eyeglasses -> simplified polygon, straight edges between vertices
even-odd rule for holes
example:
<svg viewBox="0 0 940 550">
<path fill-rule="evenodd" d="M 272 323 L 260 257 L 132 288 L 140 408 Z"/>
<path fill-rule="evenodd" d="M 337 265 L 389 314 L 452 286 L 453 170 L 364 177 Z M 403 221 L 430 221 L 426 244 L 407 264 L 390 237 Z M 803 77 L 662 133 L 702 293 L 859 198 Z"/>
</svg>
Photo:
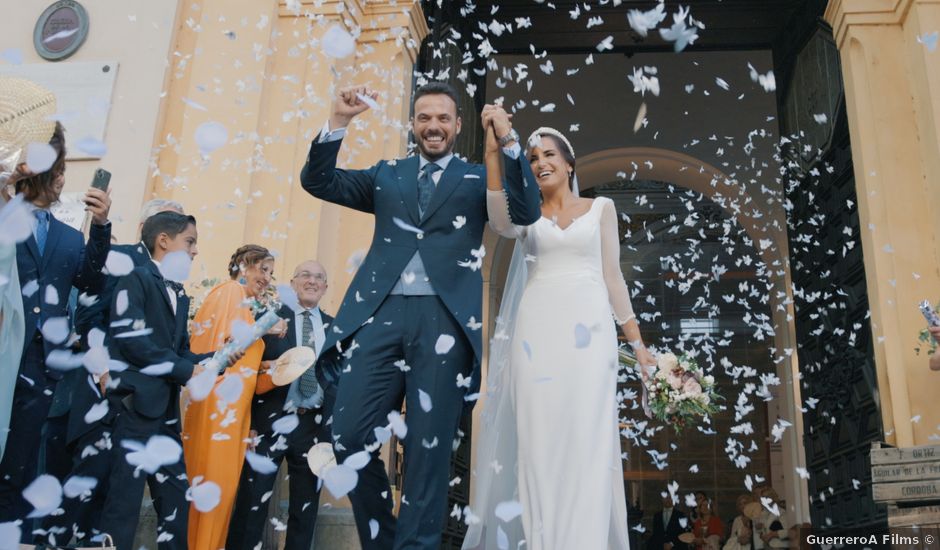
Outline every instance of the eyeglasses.
<svg viewBox="0 0 940 550">
<path fill-rule="evenodd" d="M 326 283 L 327 279 L 325 274 L 319 273 L 312 273 L 307 271 L 303 271 L 297 274 L 293 277 L 297 279 L 306 280 L 313 279 L 321 283 Z"/>
</svg>

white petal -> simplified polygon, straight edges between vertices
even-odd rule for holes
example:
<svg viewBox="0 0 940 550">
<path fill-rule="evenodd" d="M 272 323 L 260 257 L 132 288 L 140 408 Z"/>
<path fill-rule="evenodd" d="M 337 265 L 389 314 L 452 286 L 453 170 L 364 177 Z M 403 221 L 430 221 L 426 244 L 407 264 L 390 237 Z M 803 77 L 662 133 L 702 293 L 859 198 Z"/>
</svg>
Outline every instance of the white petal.
<svg viewBox="0 0 940 550">
<path fill-rule="evenodd" d="M 56 160 L 57 154 L 54 148 L 47 143 L 42 143 L 32 142 L 27 145 L 26 152 L 26 163 L 30 171 L 38 174 L 48 171 L 52 166 Z"/>
<path fill-rule="evenodd" d="M 119 316 L 122 315 L 126 312 L 128 305 L 128 294 L 126 289 L 122 289 L 117 295 L 115 299 L 115 308 L 116 312 Z"/>
<path fill-rule="evenodd" d="M 62 488 L 57 478 L 48 474 L 43 474 L 34 479 L 22 492 L 23 498 L 32 505 L 34 509 L 27 517 L 31 518 L 47 516 L 58 508 L 62 500 Z"/>
<path fill-rule="evenodd" d="M 103 418 L 107 413 L 109 409 L 109 405 L 107 399 L 91 406 L 84 416 L 84 422 L 87 424 L 91 424 Z"/>
<path fill-rule="evenodd" d="M 582 349 L 588 347 L 591 341 L 591 334 L 589 329 L 585 325 L 578 323 L 575 327 L 575 344 L 576 348 Z"/>
<path fill-rule="evenodd" d="M 338 499 L 346 496 L 349 492 L 355 488 L 358 482 L 358 474 L 356 470 L 343 464 L 327 468 L 323 473 L 323 481 L 327 488 L 334 497 Z"/>
<path fill-rule="evenodd" d="M 355 39 L 339 25 L 332 25 L 323 36 L 321 40 L 321 46 L 324 54 L 337 59 L 344 58 L 354 53 L 355 49 Z"/>
<path fill-rule="evenodd" d="M 91 491 L 97 486 L 98 480 L 92 477 L 78 476 L 71 476 L 66 482 L 63 487 L 64 494 L 68 498 L 74 498 Z"/>
<path fill-rule="evenodd" d="M 51 285 L 47 285 L 44 300 L 45 304 L 55 305 L 59 305 L 59 294 L 56 288 Z"/>
<path fill-rule="evenodd" d="M 212 390 L 217 375 L 213 369 L 207 368 L 189 380 L 186 385 L 190 398 L 194 401 L 201 401 L 205 399 Z"/>
<path fill-rule="evenodd" d="M 126 254 L 112 250 L 108 254 L 105 265 L 109 275 L 117 277 L 123 276 L 129 274 L 135 267 L 132 258 Z"/>
<path fill-rule="evenodd" d="M 272 459 L 256 453 L 252 451 L 248 451 L 246 454 L 246 460 L 251 468 L 255 471 L 261 474 L 271 474 L 277 471 L 278 468 Z"/>
<path fill-rule="evenodd" d="M 443 355 L 447 353 L 451 350 L 455 343 L 455 339 L 453 336 L 446 334 L 441 334 L 438 339 L 435 345 L 435 353 L 439 355 Z"/>
<path fill-rule="evenodd" d="M 363 450 L 349 456 L 343 463 L 345 465 L 358 471 L 365 467 L 371 461 L 371 454 L 367 451 Z"/>
<path fill-rule="evenodd" d="M 107 146 L 101 141 L 90 136 L 86 136 L 75 143 L 76 150 L 77 149 L 84 152 L 93 157 L 102 157 L 106 155 L 107 151 Z"/>
<path fill-rule="evenodd" d="M 423 391 L 419 389 L 419 400 L 421 409 L 425 412 L 429 412 L 432 408 L 432 401 L 430 395 Z"/>
<path fill-rule="evenodd" d="M 225 126 L 217 122 L 211 121 L 202 123 L 198 126 L 195 132 L 195 139 L 202 155 L 207 155 L 226 144 L 228 139 L 228 133 Z"/>
<path fill-rule="evenodd" d="M 189 496 L 195 507 L 198 511 L 205 513 L 211 511 L 217 507 L 221 498 L 221 489 L 219 485 L 211 481 L 206 481 L 192 486 L 189 492 Z"/>
<path fill-rule="evenodd" d="M 508 522 L 521 515 L 523 510 L 520 502 L 513 500 L 511 501 L 506 501 L 498 503 L 495 508 L 495 514 L 501 521 Z"/>
<path fill-rule="evenodd" d="M 186 251 L 181 250 L 167 253 L 161 261 L 160 268 L 160 272 L 166 280 L 184 283 L 189 277 L 192 264 L 192 259 Z"/>
<path fill-rule="evenodd" d="M 151 376 L 161 376 L 169 373 L 173 370 L 174 363 L 168 361 L 163 362 L 147 366 L 139 371 L 143 374 Z"/>
<path fill-rule="evenodd" d="M 407 426 L 399 411 L 391 411 L 387 417 L 391 425 L 391 429 L 396 436 L 401 439 L 405 438 L 407 434 Z"/>
<path fill-rule="evenodd" d="M 223 380 L 215 388 L 214 392 L 223 403 L 235 403 L 241 395 L 244 387 L 244 384 L 240 376 L 236 374 L 230 374 L 223 377 Z"/>
<path fill-rule="evenodd" d="M 61 344 L 68 338 L 70 330 L 69 325 L 68 318 L 64 317 L 48 318 L 43 324 L 41 330 L 43 337 L 48 341 L 55 344 Z"/>
<path fill-rule="evenodd" d="M 272 429 L 274 433 L 287 434 L 291 433 L 299 424 L 299 417 L 295 414 L 291 414 L 281 417 L 272 424 Z"/>
</svg>

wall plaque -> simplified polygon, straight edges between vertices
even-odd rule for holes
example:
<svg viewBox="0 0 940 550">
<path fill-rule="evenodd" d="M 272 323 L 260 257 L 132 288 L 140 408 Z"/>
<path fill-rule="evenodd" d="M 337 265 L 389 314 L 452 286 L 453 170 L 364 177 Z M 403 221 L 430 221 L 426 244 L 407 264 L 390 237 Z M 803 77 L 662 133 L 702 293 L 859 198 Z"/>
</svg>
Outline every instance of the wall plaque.
<svg viewBox="0 0 940 550">
<path fill-rule="evenodd" d="M 34 46 L 38 54 L 47 60 L 56 61 L 64 59 L 76 52 L 86 39 L 89 27 L 89 21 L 87 13 L 83 6 L 73 0 L 59 0 L 48 7 L 40 16 L 34 29 Z"/>
</svg>

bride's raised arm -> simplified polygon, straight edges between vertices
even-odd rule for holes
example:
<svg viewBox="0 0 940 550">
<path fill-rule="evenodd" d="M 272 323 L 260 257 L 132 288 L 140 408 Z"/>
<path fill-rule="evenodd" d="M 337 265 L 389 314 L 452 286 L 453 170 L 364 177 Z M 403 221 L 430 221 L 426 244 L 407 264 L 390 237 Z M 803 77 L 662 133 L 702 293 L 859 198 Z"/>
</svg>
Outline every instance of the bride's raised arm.
<svg viewBox="0 0 940 550">
<path fill-rule="evenodd" d="M 517 239 L 525 235 L 525 227 L 513 225 L 509 211 L 509 201 L 503 182 L 504 176 L 503 153 L 496 137 L 493 123 L 489 120 L 488 111 L 484 109 L 483 118 L 483 125 L 485 129 L 484 160 L 487 177 L 487 210 L 489 226 L 502 237 Z M 518 150 L 516 154 L 522 154 Z"/>
<path fill-rule="evenodd" d="M 620 244 L 616 210 L 613 201 L 609 199 L 603 198 L 595 200 L 603 200 L 601 218 L 601 238 L 603 274 L 614 318 L 636 354 L 638 361 L 641 365 L 655 364 L 651 355 L 644 346 L 637 319 L 633 309 L 628 288 L 622 273 L 620 263 Z"/>
</svg>

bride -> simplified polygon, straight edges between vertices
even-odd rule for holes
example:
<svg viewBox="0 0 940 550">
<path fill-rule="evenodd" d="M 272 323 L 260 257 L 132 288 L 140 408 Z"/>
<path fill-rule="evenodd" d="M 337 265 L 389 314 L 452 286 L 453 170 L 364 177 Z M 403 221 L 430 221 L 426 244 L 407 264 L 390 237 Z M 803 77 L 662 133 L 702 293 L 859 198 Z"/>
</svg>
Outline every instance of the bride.
<svg viewBox="0 0 940 550">
<path fill-rule="evenodd" d="M 656 364 L 644 346 L 620 268 L 617 214 L 612 199 L 578 197 L 574 152 L 568 140 L 557 129 L 539 128 L 526 143 L 526 152 L 542 194 L 542 217 L 533 225 L 524 227 L 511 224 L 502 179 L 523 178 L 512 166 L 502 167 L 495 129 L 510 127 L 504 110 L 487 107 L 482 116 L 486 130 L 486 162 L 490 224 L 498 234 L 517 241 L 491 347 L 480 441 L 473 471 L 474 491 L 467 520 L 469 527 L 463 549 L 517 549 L 522 541 L 528 550 L 579 549 L 590 550 L 629 548 L 616 397 L 618 372 L 618 342 L 613 318 L 633 347 L 640 365 Z"/>
</svg>

